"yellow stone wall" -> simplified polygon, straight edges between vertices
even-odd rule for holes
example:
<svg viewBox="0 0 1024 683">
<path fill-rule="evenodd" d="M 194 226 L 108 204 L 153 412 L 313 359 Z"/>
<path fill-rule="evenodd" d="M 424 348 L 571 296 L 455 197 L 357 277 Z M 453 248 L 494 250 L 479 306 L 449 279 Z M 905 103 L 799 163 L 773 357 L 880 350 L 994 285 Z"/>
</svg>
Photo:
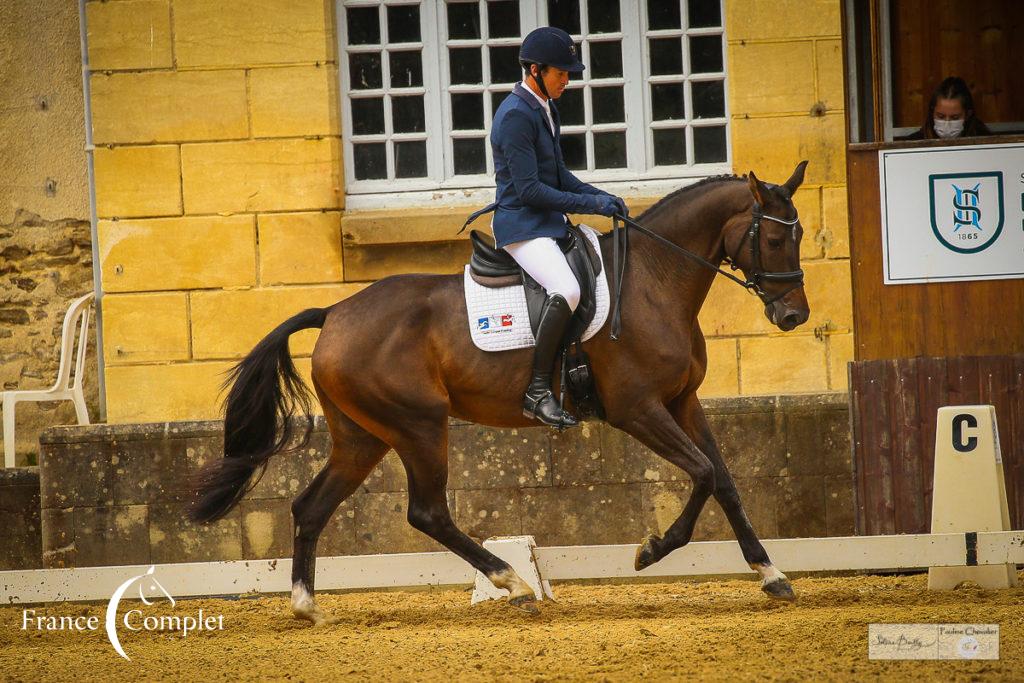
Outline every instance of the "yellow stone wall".
<svg viewBox="0 0 1024 683">
<path fill-rule="evenodd" d="M 111 422 L 214 418 L 222 374 L 283 318 L 311 305 L 327 305 L 386 275 L 403 272 L 458 272 L 468 256 L 468 241 L 453 236 L 471 207 L 345 212 L 333 2 L 329 0 L 262 0 L 258 2 L 216 3 L 205 0 L 115 0 L 86 3 L 101 275 L 108 417 Z M 716 282 L 702 316 L 711 361 L 705 396 L 845 389 L 845 363 L 852 355 L 838 0 L 811 2 L 726 1 L 732 145 L 736 173 L 753 169 L 763 178 L 781 183 L 800 159 L 810 159 L 806 184 L 796 197 L 806 231 L 804 254 L 812 318 L 800 331 L 783 335 L 769 326 L 757 302 L 732 284 Z M 315 331 L 295 335 L 291 347 L 306 374 Z M 631 198 L 634 214 L 657 198 Z M 584 217 L 585 223 L 607 228 L 606 218 Z"/>
</svg>

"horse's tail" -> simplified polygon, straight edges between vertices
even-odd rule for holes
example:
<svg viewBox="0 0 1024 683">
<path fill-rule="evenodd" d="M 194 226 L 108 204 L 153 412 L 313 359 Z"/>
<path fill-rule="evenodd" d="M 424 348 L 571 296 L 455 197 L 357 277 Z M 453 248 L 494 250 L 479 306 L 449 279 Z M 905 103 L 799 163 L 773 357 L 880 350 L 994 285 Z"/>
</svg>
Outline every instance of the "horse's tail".
<svg viewBox="0 0 1024 683">
<path fill-rule="evenodd" d="M 224 517 L 259 480 L 265 470 L 269 458 L 283 450 L 293 437 L 294 427 L 291 419 L 299 408 L 306 422 L 299 447 L 306 445 L 312 428 L 311 405 L 312 398 L 296 369 L 289 352 L 288 337 L 299 330 L 322 327 L 328 312 L 327 308 L 310 308 L 296 315 L 281 324 L 260 341 L 244 359 L 231 369 L 223 386 L 232 385 L 225 404 L 224 437 L 224 457 L 207 464 L 199 473 L 195 482 L 196 494 L 189 513 L 194 522 L 212 522 Z"/>
</svg>

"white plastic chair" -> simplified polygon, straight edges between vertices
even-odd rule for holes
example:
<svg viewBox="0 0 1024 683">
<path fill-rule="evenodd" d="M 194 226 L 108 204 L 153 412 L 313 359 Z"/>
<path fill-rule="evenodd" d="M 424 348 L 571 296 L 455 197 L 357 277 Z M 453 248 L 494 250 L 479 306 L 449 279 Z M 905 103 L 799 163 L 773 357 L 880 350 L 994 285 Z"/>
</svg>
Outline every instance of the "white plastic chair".
<svg viewBox="0 0 1024 683">
<path fill-rule="evenodd" d="M 20 401 L 56 401 L 69 400 L 74 403 L 79 424 L 90 425 L 83 392 L 84 369 L 87 345 L 90 307 L 94 294 L 89 293 L 74 301 L 67 311 L 63 322 L 58 375 L 56 383 L 48 390 L 22 390 L 1 392 L 3 420 L 4 456 L 5 468 L 15 467 L 15 404 Z M 79 319 L 77 352 L 74 358 L 75 348 L 76 323 Z M 74 362 L 74 380 L 71 384 L 71 369 Z"/>
</svg>

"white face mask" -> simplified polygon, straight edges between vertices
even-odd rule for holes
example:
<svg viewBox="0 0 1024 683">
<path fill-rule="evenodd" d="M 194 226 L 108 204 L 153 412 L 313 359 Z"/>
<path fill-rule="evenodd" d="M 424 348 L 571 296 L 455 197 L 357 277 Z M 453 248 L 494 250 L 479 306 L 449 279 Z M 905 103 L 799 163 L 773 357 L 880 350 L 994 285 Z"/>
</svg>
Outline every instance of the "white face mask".
<svg viewBox="0 0 1024 683">
<path fill-rule="evenodd" d="M 964 122 L 962 119 L 958 120 L 947 120 L 933 119 L 933 123 L 936 134 L 941 138 L 951 138 L 959 136 L 963 130 Z"/>
</svg>

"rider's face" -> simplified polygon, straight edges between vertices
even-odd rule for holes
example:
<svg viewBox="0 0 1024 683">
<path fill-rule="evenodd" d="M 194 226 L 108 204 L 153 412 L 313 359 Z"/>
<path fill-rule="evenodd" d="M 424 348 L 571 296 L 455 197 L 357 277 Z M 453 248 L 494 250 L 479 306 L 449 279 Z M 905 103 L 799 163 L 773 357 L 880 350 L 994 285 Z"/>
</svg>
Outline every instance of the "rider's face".
<svg viewBox="0 0 1024 683">
<path fill-rule="evenodd" d="M 569 72 L 553 67 L 548 67 L 541 73 L 541 77 L 544 83 L 548 93 L 552 99 L 558 99 L 562 94 L 569 81 Z M 535 65 L 532 70 L 536 72 L 537 68 Z"/>
</svg>

